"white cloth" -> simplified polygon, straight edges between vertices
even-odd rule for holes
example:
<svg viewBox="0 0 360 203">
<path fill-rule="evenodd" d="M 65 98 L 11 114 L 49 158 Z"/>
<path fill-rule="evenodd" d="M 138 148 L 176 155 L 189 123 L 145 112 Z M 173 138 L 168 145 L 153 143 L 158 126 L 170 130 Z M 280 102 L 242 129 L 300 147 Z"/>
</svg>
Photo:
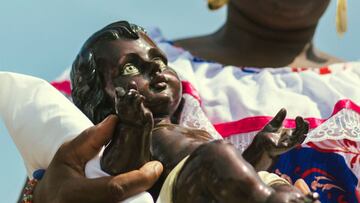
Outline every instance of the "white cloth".
<svg viewBox="0 0 360 203">
<path fill-rule="evenodd" d="M 290 67 L 278 68 L 265 68 L 261 69 L 245 67 L 241 68 L 229 65 L 225 66 L 221 64 L 202 60 L 193 56 L 187 51 L 181 48 L 174 46 L 163 37 L 158 29 L 149 29 L 149 34 L 166 54 L 169 60 L 171 67 L 178 73 L 182 80 L 188 81 L 193 85 L 200 95 L 203 110 L 213 124 L 235 121 L 246 117 L 267 115 L 274 116 L 280 108 L 286 108 L 288 112 L 288 118 L 294 118 L 297 116 L 321 118 L 328 118 L 331 114 L 335 103 L 342 99 L 350 99 L 360 105 L 360 62 L 342 63 L 331 65 L 322 69 L 295 69 Z"/>
<path fill-rule="evenodd" d="M 34 77 L 6 72 L 0 72 L 0 113 L 9 132 L 24 160 L 29 178 L 36 169 L 46 169 L 55 153 L 61 144 L 72 139 L 79 134 L 85 129 L 93 125 L 71 102 L 47 82 L 43 80 Z"/>
<path fill-rule="evenodd" d="M 32 178 L 32 173 L 37 169 L 46 169 L 61 144 L 74 138 L 87 128 L 93 126 L 90 120 L 80 111 L 64 96 L 47 82 L 38 78 L 9 72 L 0 72 L 0 114 L 11 136 L 22 156 L 27 170 L 28 176 Z M 145 192 L 128 199 L 124 202 L 139 203 L 153 203 L 150 193 Z"/>
<path fill-rule="evenodd" d="M 277 184 L 283 184 L 290 185 L 290 183 L 288 181 L 273 173 L 270 173 L 266 171 L 260 171 L 259 170 L 258 175 L 260 178 L 266 185 L 271 186 Z"/>
<path fill-rule="evenodd" d="M 159 196 L 156 202 L 157 203 L 172 203 L 173 201 L 173 187 L 175 186 L 176 180 L 180 172 L 189 156 L 187 156 L 179 162 L 171 171 L 170 173 L 166 178 L 161 189 Z"/>
</svg>

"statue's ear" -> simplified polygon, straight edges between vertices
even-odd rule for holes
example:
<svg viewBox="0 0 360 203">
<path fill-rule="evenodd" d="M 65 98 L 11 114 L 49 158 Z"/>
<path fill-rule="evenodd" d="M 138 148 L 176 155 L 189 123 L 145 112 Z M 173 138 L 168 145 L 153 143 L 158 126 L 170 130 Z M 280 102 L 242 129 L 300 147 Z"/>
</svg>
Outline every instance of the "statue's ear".
<svg viewBox="0 0 360 203">
<path fill-rule="evenodd" d="M 172 123 L 177 124 L 179 124 L 181 114 L 184 106 L 185 101 L 186 100 L 182 97 L 178 107 L 174 113 L 171 118 Z"/>
</svg>

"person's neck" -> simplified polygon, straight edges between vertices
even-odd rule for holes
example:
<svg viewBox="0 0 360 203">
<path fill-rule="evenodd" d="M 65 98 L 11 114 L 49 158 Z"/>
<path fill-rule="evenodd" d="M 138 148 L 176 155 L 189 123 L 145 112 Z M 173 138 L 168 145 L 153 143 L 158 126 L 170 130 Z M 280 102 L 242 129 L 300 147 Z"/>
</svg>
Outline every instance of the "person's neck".
<svg viewBox="0 0 360 203">
<path fill-rule="evenodd" d="M 249 63 L 252 61 L 259 61 L 259 64 L 248 64 L 261 67 L 262 66 L 271 66 L 275 67 L 289 64 L 293 62 L 295 58 L 303 54 L 307 54 L 307 52 L 314 52 L 312 44 L 312 39 L 316 29 L 316 26 L 306 28 L 292 29 L 291 30 L 275 29 L 270 28 L 248 18 L 233 6 L 229 5 L 227 20 L 225 24 L 220 30 L 213 34 L 213 36 L 218 46 L 225 47 L 227 52 L 239 53 L 241 52 L 247 54 L 239 54 L 242 61 L 246 64 L 248 59 Z"/>
</svg>

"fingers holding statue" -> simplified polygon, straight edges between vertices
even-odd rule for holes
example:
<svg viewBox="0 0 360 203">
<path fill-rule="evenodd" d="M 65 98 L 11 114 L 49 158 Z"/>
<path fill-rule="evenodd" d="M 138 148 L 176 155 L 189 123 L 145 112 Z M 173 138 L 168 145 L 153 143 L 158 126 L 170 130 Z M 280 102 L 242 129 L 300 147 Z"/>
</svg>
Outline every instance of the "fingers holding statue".
<svg viewBox="0 0 360 203">
<path fill-rule="evenodd" d="M 102 122 L 95 126 L 87 129 L 81 133 L 78 137 L 71 141 L 62 145 L 55 155 L 44 176 L 35 189 L 34 194 L 35 202 L 118 202 L 149 189 L 161 175 L 163 169 L 161 163 L 156 161 L 148 162 L 137 170 L 135 170 L 115 176 L 111 176 L 94 179 L 87 179 L 84 174 L 84 169 L 86 162 L 93 158 L 100 151 L 103 146 L 109 142 L 113 135 L 118 120 L 116 116 L 111 115 Z"/>
</svg>

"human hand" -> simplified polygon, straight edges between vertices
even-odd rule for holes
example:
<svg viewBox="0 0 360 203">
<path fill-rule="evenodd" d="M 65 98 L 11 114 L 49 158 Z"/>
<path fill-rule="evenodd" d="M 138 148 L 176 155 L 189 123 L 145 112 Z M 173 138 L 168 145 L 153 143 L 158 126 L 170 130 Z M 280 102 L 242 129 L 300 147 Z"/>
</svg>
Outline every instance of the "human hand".
<svg viewBox="0 0 360 203">
<path fill-rule="evenodd" d="M 152 186 L 161 175 L 163 168 L 161 163 L 155 161 L 147 163 L 138 170 L 131 171 L 117 176 L 111 176 L 92 179 L 86 179 L 84 172 L 86 163 L 98 153 L 102 146 L 109 142 L 113 134 L 117 121 L 117 116 L 112 115 L 107 117 L 104 121 L 99 124 L 84 131 L 77 137 L 73 140 L 62 145 L 57 152 L 45 173 L 42 179 L 35 188 L 34 193 L 34 203 L 64 203 L 68 202 L 87 203 L 99 202 L 104 203 L 118 202 L 148 189 Z"/>
<path fill-rule="evenodd" d="M 137 86 L 134 81 L 129 84 L 127 92 L 123 87 L 116 87 L 115 90 L 116 95 L 115 100 L 115 107 L 117 115 L 119 115 L 120 122 L 127 124 L 134 125 L 139 127 L 144 126 L 153 126 L 153 118 L 152 114 L 150 110 L 144 106 L 145 97 L 138 92 Z"/>
<path fill-rule="evenodd" d="M 286 109 L 281 109 L 276 115 L 255 137 L 254 141 L 258 146 L 263 148 L 267 154 L 271 157 L 276 157 L 288 151 L 304 141 L 307 133 L 308 133 L 309 127 L 308 123 L 301 117 L 296 117 L 295 121 L 296 123 L 296 128 L 292 129 L 284 128 L 282 124 L 286 116 Z"/>
</svg>

